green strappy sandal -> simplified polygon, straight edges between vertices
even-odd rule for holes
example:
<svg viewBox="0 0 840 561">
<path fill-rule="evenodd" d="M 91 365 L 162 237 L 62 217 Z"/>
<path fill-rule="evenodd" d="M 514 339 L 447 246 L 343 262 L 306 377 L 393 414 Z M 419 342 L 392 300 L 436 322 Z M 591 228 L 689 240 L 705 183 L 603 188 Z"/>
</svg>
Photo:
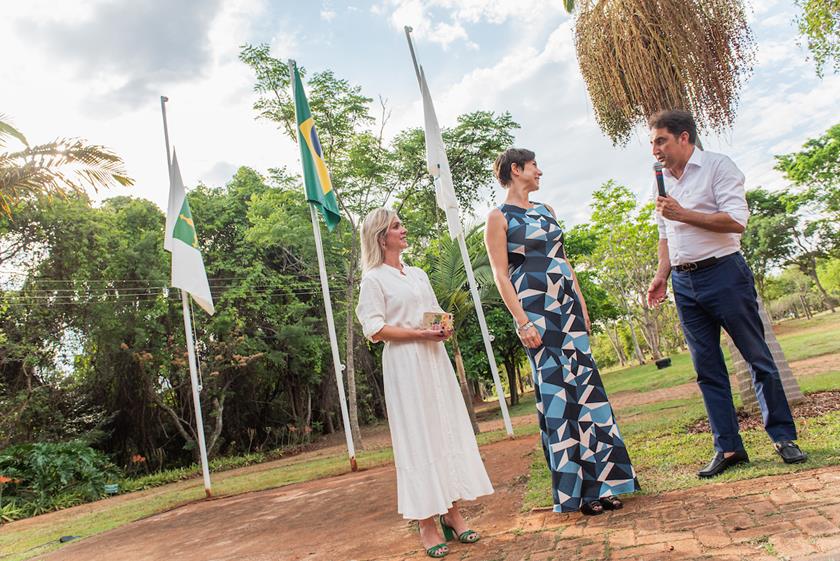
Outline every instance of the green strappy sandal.
<svg viewBox="0 0 840 561">
<path fill-rule="evenodd" d="M 437 545 L 436 545 L 426 549 L 426 553 L 428 557 L 435 558 L 441 558 L 446 556 L 450 551 L 440 551 L 444 548 L 448 548 L 446 543 L 442 543 Z"/>
<path fill-rule="evenodd" d="M 459 535 L 457 535 L 455 529 L 444 522 L 444 515 L 439 515 L 439 521 L 443 532 L 444 538 L 448 541 L 452 540 L 457 536 L 459 541 L 466 544 L 471 544 L 479 541 L 480 536 L 475 530 L 467 530 Z"/>
</svg>

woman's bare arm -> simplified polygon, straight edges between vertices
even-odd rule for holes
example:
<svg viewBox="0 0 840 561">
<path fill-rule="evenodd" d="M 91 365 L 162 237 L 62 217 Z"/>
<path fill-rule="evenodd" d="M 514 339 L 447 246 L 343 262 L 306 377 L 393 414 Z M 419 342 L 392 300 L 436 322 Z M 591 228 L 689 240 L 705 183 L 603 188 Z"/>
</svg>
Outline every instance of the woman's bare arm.
<svg viewBox="0 0 840 561">
<path fill-rule="evenodd" d="M 510 280 L 508 268 L 507 245 L 507 225 L 501 210 L 495 209 L 489 214 L 485 230 L 485 242 L 496 286 L 507 308 L 516 322 L 517 326 L 521 326 L 527 323 L 529 319 L 520 303 L 516 292 Z M 523 341 L 530 349 L 541 345 L 541 339 L 536 329 L 532 328 L 520 334 Z"/>
</svg>

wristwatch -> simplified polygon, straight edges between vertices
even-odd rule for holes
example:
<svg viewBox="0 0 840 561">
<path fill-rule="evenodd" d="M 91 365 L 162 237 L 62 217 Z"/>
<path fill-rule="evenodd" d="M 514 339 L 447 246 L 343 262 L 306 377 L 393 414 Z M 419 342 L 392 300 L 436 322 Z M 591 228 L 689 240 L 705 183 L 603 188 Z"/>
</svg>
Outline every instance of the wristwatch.
<svg viewBox="0 0 840 561">
<path fill-rule="evenodd" d="M 528 321 L 522 325 L 517 327 L 517 333 L 521 334 L 528 329 L 532 327 L 534 327 L 534 325 L 533 321 Z"/>
</svg>

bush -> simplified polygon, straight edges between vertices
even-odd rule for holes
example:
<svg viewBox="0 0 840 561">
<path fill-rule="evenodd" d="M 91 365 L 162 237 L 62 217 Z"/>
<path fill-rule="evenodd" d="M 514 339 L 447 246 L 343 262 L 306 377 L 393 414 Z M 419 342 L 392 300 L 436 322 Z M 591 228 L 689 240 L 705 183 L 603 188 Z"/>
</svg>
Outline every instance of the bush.
<svg viewBox="0 0 840 561">
<path fill-rule="evenodd" d="M 110 463 L 105 455 L 80 441 L 61 443 L 37 443 L 12 446 L 0 452 L 0 474 L 16 481 L 5 489 L 4 495 L 7 500 L 11 498 L 16 506 L 27 516 L 35 515 L 104 497 L 104 484 L 119 475 L 117 469 Z"/>
</svg>

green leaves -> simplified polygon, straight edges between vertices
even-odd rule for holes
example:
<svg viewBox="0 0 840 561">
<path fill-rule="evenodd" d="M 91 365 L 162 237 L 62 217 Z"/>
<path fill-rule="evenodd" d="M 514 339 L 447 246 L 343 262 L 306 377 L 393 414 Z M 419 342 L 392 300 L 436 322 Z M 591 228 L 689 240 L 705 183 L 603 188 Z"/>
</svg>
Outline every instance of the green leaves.
<svg viewBox="0 0 840 561">
<path fill-rule="evenodd" d="M 10 216 L 13 207 L 23 201 L 39 200 L 52 196 L 64 197 L 70 194 L 83 194 L 86 188 L 97 189 L 133 185 L 133 180 L 127 175 L 121 158 L 103 146 L 87 144 L 84 140 L 71 138 L 60 138 L 50 143 L 30 146 L 22 134 L 3 120 L 0 114 L 0 148 L 5 146 L 5 137 L 12 136 L 25 144 L 21 151 L 0 153 L 0 210 Z"/>
<path fill-rule="evenodd" d="M 809 203 L 821 206 L 821 210 L 840 215 L 840 123 L 832 127 L 821 136 L 806 141 L 801 151 L 777 156 L 775 169 L 784 173 L 787 179 L 802 192 Z"/>
<path fill-rule="evenodd" d="M 104 497 L 104 484 L 118 476 L 118 472 L 102 453 L 91 448 L 80 440 L 62 443 L 40 443 L 12 446 L 0 452 L 0 473 L 20 481 L 4 492 L 6 498 L 13 497 L 18 508 L 27 516 L 35 515 Z"/>
<path fill-rule="evenodd" d="M 807 43 L 807 47 L 814 59 L 818 76 L 823 77 L 825 67 L 833 58 L 833 72 L 837 73 L 840 69 L 840 3 L 836 0 L 797 0 L 796 4 L 802 8 L 802 14 L 796 20 L 800 33 Z"/>
</svg>

